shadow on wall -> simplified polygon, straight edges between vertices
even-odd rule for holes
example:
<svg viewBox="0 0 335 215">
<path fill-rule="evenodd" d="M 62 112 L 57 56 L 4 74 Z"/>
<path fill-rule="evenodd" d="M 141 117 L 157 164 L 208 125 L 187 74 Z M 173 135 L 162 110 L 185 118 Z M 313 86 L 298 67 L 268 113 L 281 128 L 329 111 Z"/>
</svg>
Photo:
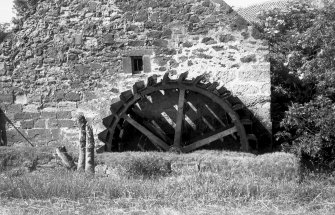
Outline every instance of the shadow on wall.
<svg viewBox="0 0 335 215">
<path fill-rule="evenodd" d="M 237 97 L 233 97 L 231 98 L 235 101 L 231 101 L 229 102 L 233 104 L 235 103 L 239 104 L 243 104 L 243 108 L 238 110 L 236 110 L 236 112 L 240 112 L 239 115 L 246 116 L 246 118 L 250 119 L 251 120 L 251 124 L 250 125 L 246 124 L 245 127 L 247 135 L 249 135 L 249 141 L 251 149 L 251 150 L 255 151 L 259 154 L 267 153 L 272 152 L 274 151 L 272 139 L 272 134 L 263 124 L 253 113 L 252 111 L 248 109 L 244 103 Z M 256 138 L 255 142 L 253 139 L 253 134 Z"/>
<path fill-rule="evenodd" d="M 6 146 L 7 144 L 6 125 L 5 114 L 2 110 L 1 108 L 0 110 L 0 146 Z"/>
</svg>

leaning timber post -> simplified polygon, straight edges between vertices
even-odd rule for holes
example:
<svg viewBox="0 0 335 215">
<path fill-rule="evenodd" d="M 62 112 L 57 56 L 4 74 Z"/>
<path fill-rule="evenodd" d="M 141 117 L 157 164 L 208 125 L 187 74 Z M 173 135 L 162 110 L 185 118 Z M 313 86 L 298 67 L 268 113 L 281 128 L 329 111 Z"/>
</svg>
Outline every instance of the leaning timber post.
<svg viewBox="0 0 335 215">
<path fill-rule="evenodd" d="M 79 154 L 78 165 L 77 170 L 80 171 L 84 171 L 85 169 L 85 164 L 86 140 L 86 124 L 87 122 L 84 116 L 83 115 L 79 115 L 78 118 L 78 123 L 80 131 L 79 142 Z"/>
<path fill-rule="evenodd" d="M 63 165 L 68 169 L 72 169 L 71 170 L 75 169 L 75 167 L 76 167 L 72 157 L 69 155 L 65 147 L 66 146 L 61 146 L 56 148 L 56 153 L 61 160 Z"/>
<path fill-rule="evenodd" d="M 95 170 L 94 169 L 94 145 L 95 145 L 94 141 L 93 130 L 91 125 L 87 125 L 86 127 L 87 131 L 87 135 L 86 152 L 86 159 L 85 172 L 90 174 L 94 174 Z"/>
</svg>

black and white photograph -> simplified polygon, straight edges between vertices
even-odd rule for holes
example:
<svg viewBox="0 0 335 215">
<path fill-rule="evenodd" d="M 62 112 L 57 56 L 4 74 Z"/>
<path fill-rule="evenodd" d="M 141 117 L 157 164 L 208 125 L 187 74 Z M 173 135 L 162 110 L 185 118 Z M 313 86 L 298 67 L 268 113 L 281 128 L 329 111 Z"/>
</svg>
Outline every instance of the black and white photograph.
<svg viewBox="0 0 335 215">
<path fill-rule="evenodd" d="M 0 215 L 267 215 L 335 215 L 335 0 L 0 0 Z"/>
</svg>

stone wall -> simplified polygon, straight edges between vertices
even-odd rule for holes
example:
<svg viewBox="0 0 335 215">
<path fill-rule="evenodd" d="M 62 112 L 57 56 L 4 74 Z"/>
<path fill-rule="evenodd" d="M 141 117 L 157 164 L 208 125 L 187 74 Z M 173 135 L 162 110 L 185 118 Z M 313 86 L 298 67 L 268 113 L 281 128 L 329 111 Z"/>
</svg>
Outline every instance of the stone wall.
<svg viewBox="0 0 335 215">
<path fill-rule="evenodd" d="M 84 113 L 93 123 L 95 135 L 104 129 L 100 119 L 110 114 L 109 107 L 111 103 L 117 101 L 120 92 L 130 89 L 137 80 L 146 80 L 149 75 L 156 74 L 161 78 L 167 71 L 174 77 L 183 72 L 189 71 L 189 77 L 194 77 L 205 72 L 209 81 L 216 81 L 225 86 L 241 99 L 262 123 L 271 131 L 270 110 L 270 67 L 266 42 L 259 39 L 259 33 L 226 4 L 220 0 L 128 0 L 104 0 L 94 1 L 72 0 L 46 0 L 39 3 L 36 9 L 23 14 L 14 34 L 0 45 L 0 104 L 3 111 L 32 142 L 41 145 L 61 143 L 75 143 L 78 139 L 75 117 L 80 113 Z M 132 56 L 143 56 L 144 71 L 139 74 L 133 74 L 129 63 Z M 7 138 L 9 144 L 17 144 L 24 141 L 12 127 L 7 124 Z"/>
</svg>

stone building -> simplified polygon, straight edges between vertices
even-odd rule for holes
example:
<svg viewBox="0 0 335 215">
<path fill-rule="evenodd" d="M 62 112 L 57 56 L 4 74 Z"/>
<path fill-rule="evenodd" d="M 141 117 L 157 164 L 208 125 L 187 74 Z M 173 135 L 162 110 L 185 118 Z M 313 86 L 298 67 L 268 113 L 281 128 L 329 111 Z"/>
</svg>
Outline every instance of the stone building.
<svg viewBox="0 0 335 215">
<path fill-rule="evenodd" d="M 160 78 L 168 71 L 172 78 L 188 70 L 190 79 L 204 73 L 210 82 L 217 82 L 227 88 L 242 101 L 268 131 L 271 132 L 270 106 L 270 65 L 268 59 L 268 47 L 265 41 L 260 40 L 258 31 L 222 0 L 99 0 L 95 1 L 75 0 L 44 0 L 39 3 L 36 9 L 22 14 L 21 21 L 14 34 L 0 45 L 0 107 L 8 118 L 36 145 L 69 144 L 78 142 L 78 132 L 76 126 L 76 116 L 82 112 L 93 123 L 95 135 L 103 130 L 102 119 L 110 114 L 109 106 L 118 100 L 121 92 L 131 89 L 136 81 L 145 80 L 154 73 Z M 25 144 L 25 141 L 11 125 L 6 124 L 6 137 L 8 145 Z M 103 144 L 97 140 L 97 144 Z"/>
</svg>

